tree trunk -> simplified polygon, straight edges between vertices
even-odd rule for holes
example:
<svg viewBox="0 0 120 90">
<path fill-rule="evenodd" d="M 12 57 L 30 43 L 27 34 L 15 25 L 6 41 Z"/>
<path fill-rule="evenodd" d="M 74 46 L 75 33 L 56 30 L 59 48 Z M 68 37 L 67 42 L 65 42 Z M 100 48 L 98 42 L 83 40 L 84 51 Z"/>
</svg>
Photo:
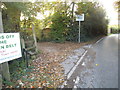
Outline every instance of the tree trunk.
<svg viewBox="0 0 120 90">
<path fill-rule="evenodd" d="M 75 3 L 73 1 L 72 4 L 73 2 L 72 11 L 72 25 L 74 21 L 74 7 Z"/>
<path fill-rule="evenodd" d="M 4 32 L 3 31 L 2 18 L 2 12 L 1 8 L 0 8 L 0 33 Z M 2 89 L 2 64 L 0 64 L 0 89 Z M 1 7 L 1 3 L 0 1 L 0 7 Z"/>
<path fill-rule="evenodd" d="M 6 63 L 0 64 L 0 89 L 2 89 L 2 77 L 6 80 L 10 81 L 10 75 L 9 71 L 8 62 L 4 62 Z M 3 33 L 4 32 L 3 28 L 2 17 L 2 11 L 1 7 L 2 3 L 0 1 L 0 33 Z"/>
<path fill-rule="evenodd" d="M 0 33 L 3 33 L 3 29 L 2 16 L 2 9 L 0 7 Z M 0 3 L 1 4 L 1 1 Z M 0 6 L 1 6 L 2 5 L 0 5 Z"/>
</svg>

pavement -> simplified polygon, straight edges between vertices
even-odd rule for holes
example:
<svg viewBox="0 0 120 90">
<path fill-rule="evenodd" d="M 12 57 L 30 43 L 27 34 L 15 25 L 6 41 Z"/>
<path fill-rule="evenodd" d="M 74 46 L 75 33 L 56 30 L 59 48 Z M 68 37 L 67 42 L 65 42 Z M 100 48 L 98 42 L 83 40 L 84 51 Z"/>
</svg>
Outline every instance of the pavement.
<svg viewBox="0 0 120 90">
<path fill-rule="evenodd" d="M 67 59 L 63 62 L 60 64 L 63 66 L 64 70 L 64 74 L 67 75 L 74 66 L 78 61 L 81 56 L 82 56 L 85 51 L 86 50 L 82 48 L 78 48 L 80 49 L 77 49 L 73 51 L 75 53 L 72 55 L 67 57 Z"/>
<path fill-rule="evenodd" d="M 63 62 L 60 64 L 63 66 L 64 70 L 64 75 L 66 76 L 66 80 L 63 84 L 63 85 L 59 87 L 64 88 L 65 84 L 66 86 L 67 80 L 69 80 L 72 74 L 73 74 L 77 67 L 80 63 L 82 59 L 87 52 L 87 49 L 90 48 L 91 45 L 84 45 L 86 46 L 82 46 L 82 47 L 77 49 L 73 51 L 74 53 L 74 54 L 70 56 Z"/>
<path fill-rule="evenodd" d="M 71 71 L 70 69 L 70 71 L 67 75 L 67 77 L 69 76 L 69 78 L 65 79 L 67 80 L 63 83 L 62 88 L 77 88 L 77 87 L 81 88 L 88 87 L 92 87 L 91 83 L 93 76 L 92 77 L 93 69 L 93 64 L 95 56 L 95 53 L 92 49 L 91 51 L 91 47 L 90 49 L 91 45 L 86 45 L 88 46 L 84 46 L 82 47 L 85 51 L 79 59 L 72 69 Z M 73 71 L 71 76 L 70 77 L 69 75 L 73 69 L 75 70 Z M 75 67 L 75 69 L 73 68 Z"/>
</svg>

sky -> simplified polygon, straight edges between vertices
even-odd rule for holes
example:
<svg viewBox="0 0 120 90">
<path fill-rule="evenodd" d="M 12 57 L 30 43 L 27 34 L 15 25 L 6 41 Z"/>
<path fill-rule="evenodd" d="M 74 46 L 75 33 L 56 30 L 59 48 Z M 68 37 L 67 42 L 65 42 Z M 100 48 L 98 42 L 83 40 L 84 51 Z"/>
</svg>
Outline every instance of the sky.
<svg viewBox="0 0 120 90">
<path fill-rule="evenodd" d="M 106 11 L 107 16 L 109 20 L 109 25 L 118 25 L 118 14 L 114 7 L 114 2 L 118 0 L 93 0 L 91 1 L 96 1 L 100 2 L 103 6 L 103 7 Z M 50 1 L 48 2 L 55 1 L 59 1 L 57 0 L 43 0 L 46 1 Z M 70 1 L 74 1 L 76 0 L 72 0 Z M 66 0 L 62 0 L 64 1 Z M 69 1 L 70 0 L 68 0 L 68 1 Z M 79 0 L 79 1 L 80 1 L 81 0 Z M 38 17 L 39 17 L 39 16 L 38 15 Z"/>
<path fill-rule="evenodd" d="M 112 25 L 116 25 L 117 24 L 118 26 L 118 13 L 115 9 L 114 6 L 114 2 L 118 0 L 97 0 L 101 3 L 102 3 L 106 11 L 108 18 L 109 20 L 110 18 L 110 23 L 108 24 Z"/>
</svg>

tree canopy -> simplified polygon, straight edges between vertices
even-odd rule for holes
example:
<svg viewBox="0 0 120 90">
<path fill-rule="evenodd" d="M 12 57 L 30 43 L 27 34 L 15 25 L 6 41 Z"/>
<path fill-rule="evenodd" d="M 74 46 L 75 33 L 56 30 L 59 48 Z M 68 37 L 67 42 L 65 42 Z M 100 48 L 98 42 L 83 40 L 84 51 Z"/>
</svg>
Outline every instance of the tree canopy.
<svg viewBox="0 0 120 90">
<path fill-rule="evenodd" d="M 31 30 L 31 26 L 32 22 L 35 26 L 36 32 L 38 38 L 41 39 L 41 33 L 45 31 L 42 30 L 45 28 L 50 28 L 50 33 L 46 35 L 50 36 L 49 37 L 49 40 L 58 41 L 78 41 L 78 22 L 74 20 L 76 19 L 75 14 L 80 14 L 84 13 L 85 15 L 85 21 L 83 22 L 81 22 L 81 35 L 82 41 L 86 41 L 87 40 L 86 38 L 96 37 L 97 36 L 102 35 L 106 35 L 107 33 L 107 28 L 108 20 L 106 19 L 106 15 L 105 11 L 99 3 L 93 2 L 82 2 L 76 3 L 72 2 L 70 5 L 70 3 L 62 2 L 37 2 L 33 3 L 11 2 L 5 2 L 6 9 L 3 10 L 3 23 L 5 31 L 6 32 L 21 32 L 21 30 L 25 33 L 32 33 Z M 42 14 L 45 18 L 40 20 L 37 20 L 36 17 L 38 13 Z M 75 13 L 74 14 L 75 5 L 77 8 L 75 9 L 77 9 Z M 49 15 L 44 14 L 49 11 Z M 22 14 L 23 20 L 20 20 L 21 16 Z"/>
</svg>

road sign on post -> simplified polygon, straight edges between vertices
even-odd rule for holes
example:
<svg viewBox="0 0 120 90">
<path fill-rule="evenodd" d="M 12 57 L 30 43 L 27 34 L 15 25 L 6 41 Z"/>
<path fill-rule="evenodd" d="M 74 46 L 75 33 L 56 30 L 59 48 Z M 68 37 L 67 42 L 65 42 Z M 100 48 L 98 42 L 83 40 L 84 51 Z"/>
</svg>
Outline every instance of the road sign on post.
<svg viewBox="0 0 120 90">
<path fill-rule="evenodd" d="M 78 43 L 80 43 L 80 22 L 83 21 L 84 21 L 84 14 L 80 14 L 82 15 L 76 15 L 76 21 L 79 21 L 79 36 Z"/>
<path fill-rule="evenodd" d="M 76 15 L 76 21 L 84 21 L 84 14 L 80 14 L 82 15 Z"/>
</svg>

